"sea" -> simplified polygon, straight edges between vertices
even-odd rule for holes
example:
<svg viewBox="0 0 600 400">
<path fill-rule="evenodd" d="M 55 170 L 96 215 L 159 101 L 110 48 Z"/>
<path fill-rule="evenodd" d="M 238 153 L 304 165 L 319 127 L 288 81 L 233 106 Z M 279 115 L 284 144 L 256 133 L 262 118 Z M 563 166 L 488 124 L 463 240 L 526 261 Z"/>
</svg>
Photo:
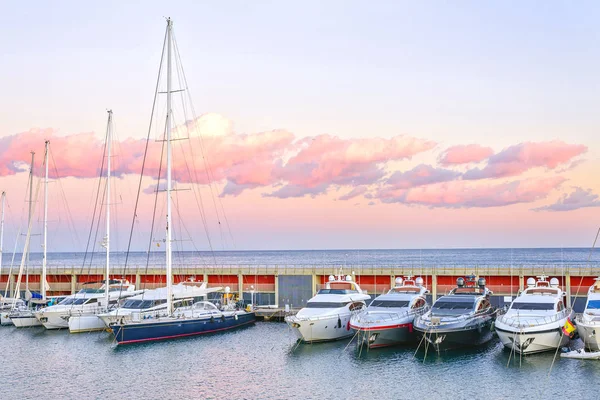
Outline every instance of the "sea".
<svg viewBox="0 0 600 400">
<path fill-rule="evenodd" d="M 362 266 L 401 267 L 405 266 L 422 267 L 481 267 L 485 266 L 502 267 L 512 267 L 526 266 L 542 268 L 546 266 L 559 267 L 595 267 L 599 265 L 600 254 L 589 248 L 479 248 L 475 249 L 396 249 L 368 250 L 282 250 L 266 251 L 262 250 L 240 251 L 182 251 L 173 253 L 173 266 L 189 267 L 196 266 L 302 266 L 327 267 L 334 266 L 349 267 Z M 105 262 L 105 253 L 64 252 L 47 254 L 48 268 L 70 268 L 80 266 L 102 266 Z M 145 252 L 111 253 L 111 264 L 134 269 L 146 266 L 157 267 L 164 265 L 165 256 L 163 251 Z M 11 255 L 4 252 L 3 269 L 11 265 L 18 267 L 22 254 Z M 30 265 L 37 266 L 41 265 L 42 253 L 31 253 L 30 258 Z"/>
<path fill-rule="evenodd" d="M 497 339 L 482 347 L 451 351 L 439 354 L 410 346 L 369 350 L 349 340 L 317 344 L 298 344 L 284 322 L 258 322 L 252 326 L 224 333 L 176 340 L 117 347 L 108 332 L 71 334 L 67 331 L 46 331 L 43 327 L 29 328 L 0 327 L 4 378 L 2 384 L 2 397 L 9 399 L 354 399 L 596 399 L 600 362 L 564 359 L 554 352 L 520 357 L 503 348 Z M 582 346 L 577 340 L 572 346 Z"/>
<path fill-rule="evenodd" d="M 600 361 L 585 361 L 560 358 L 560 351 L 520 357 L 503 348 L 497 338 L 485 346 L 446 352 L 439 354 L 412 346 L 368 350 L 349 340 L 318 344 L 300 344 L 284 322 L 258 322 L 240 330 L 199 337 L 118 347 L 108 332 L 70 334 L 66 331 L 47 331 L 42 327 L 28 328 L 0 327 L 3 375 L 2 396 L 8 399 L 366 399 L 552 399 L 557 398 L 598 399 L 596 386 L 600 373 Z M 554 249 L 357 250 L 190 252 L 176 254 L 174 261 L 189 265 L 385 265 L 499 265 L 553 265 L 580 266 L 597 265 L 597 259 L 590 249 Z M 49 267 L 75 266 L 91 256 L 80 253 L 49 253 Z M 130 253 L 127 264 L 133 266 L 146 264 L 147 253 Z M 161 265 L 164 254 L 154 253 L 150 256 L 151 263 Z M 112 260 L 124 264 L 126 255 L 118 253 Z M 101 265 L 103 255 L 97 254 L 91 262 Z M 41 263 L 40 255 L 32 254 L 31 263 Z M 578 338 L 570 343 L 571 348 L 582 347 Z"/>
</svg>

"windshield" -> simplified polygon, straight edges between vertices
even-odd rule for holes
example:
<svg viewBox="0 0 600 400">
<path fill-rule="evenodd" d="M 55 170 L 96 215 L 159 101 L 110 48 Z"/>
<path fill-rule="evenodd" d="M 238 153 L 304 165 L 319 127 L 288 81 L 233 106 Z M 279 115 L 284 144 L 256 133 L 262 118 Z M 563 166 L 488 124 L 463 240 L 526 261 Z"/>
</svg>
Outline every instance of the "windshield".
<svg viewBox="0 0 600 400">
<path fill-rule="evenodd" d="M 451 301 L 437 300 L 432 307 L 432 315 L 457 315 L 464 314 L 468 313 L 473 310 L 474 306 L 474 301 Z"/>
<path fill-rule="evenodd" d="M 318 294 L 348 294 L 357 293 L 357 291 L 356 290 L 342 289 L 323 289 L 319 290 Z"/>
<path fill-rule="evenodd" d="M 531 311 L 538 310 L 554 310 L 554 303 L 535 303 L 517 302 L 513 302 L 512 306 L 511 307 L 512 310 L 527 310 Z"/>
<path fill-rule="evenodd" d="M 62 305 L 79 305 L 84 303 L 87 299 L 83 298 L 67 298 L 65 299 L 58 304 Z"/>
<path fill-rule="evenodd" d="M 308 302 L 306 306 L 306 308 L 338 308 L 345 307 L 350 302 Z"/>
<path fill-rule="evenodd" d="M 600 300 L 590 300 L 587 305 L 587 309 L 600 309 Z"/>
<path fill-rule="evenodd" d="M 372 307 L 391 308 L 399 308 L 408 307 L 410 301 L 406 300 L 407 301 L 382 300 L 377 300 L 377 299 L 372 302 L 370 306 Z"/>
</svg>

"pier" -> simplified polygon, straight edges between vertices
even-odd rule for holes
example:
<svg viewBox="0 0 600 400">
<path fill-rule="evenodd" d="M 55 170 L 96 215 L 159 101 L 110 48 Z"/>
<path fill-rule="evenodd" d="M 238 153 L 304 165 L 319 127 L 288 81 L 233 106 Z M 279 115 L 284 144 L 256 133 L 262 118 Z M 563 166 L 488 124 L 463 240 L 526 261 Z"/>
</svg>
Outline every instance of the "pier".
<svg viewBox="0 0 600 400">
<path fill-rule="evenodd" d="M 600 274 L 600 266 L 531 265 L 517 266 L 393 266 L 371 265 L 349 265 L 342 268 L 344 275 L 351 275 L 358 284 L 371 295 L 378 295 L 390 289 L 396 277 L 419 276 L 423 278 L 433 300 L 455 287 L 456 278 L 473 274 L 486 279 L 488 288 L 494 292 L 493 304 L 502 306 L 525 288 L 527 278 L 545 275 L 559 279 L 560 285 L 567 294 L 566 305 L 580 308 L 589 288 Z M 265 315 L 281 313 L 286 304 L 292 309 L 301 308 L 326 282 L 329 275 L 340 272 L 341 265 L 242 265 L 200 266 L 186 265 L 174 268 L 174 283 L 190 280 L 205 281 L 209 287 L 228 287 L 242 299 L 249 303 L 253 295 L 255 304 L 272 307 L 261 310 Z M 104 265 L 88 267 L 49 266 L 47 281 L 50 287 L 49 296 L 76 293 L 86 282 L 97 282 L 103 279 Z M 123 273 L 111 274 L 111 278 L 126 278 L 140 289 L 151 289 L 166 285 L 165 269 L 160 266 L 129 266 L 125 268 L 117 265 L 112 268 Z M 41 266 L 29 267 L 29 289 L 36 292 L 40 287 Z M 0 292 L 4 293 L 7 283 L 11 294 L 14 290 L 17 277 L 16 273 L 0 275 Z M 25 275 L 23 275 L 20 288 L 25 291 Z"/>
</svg>

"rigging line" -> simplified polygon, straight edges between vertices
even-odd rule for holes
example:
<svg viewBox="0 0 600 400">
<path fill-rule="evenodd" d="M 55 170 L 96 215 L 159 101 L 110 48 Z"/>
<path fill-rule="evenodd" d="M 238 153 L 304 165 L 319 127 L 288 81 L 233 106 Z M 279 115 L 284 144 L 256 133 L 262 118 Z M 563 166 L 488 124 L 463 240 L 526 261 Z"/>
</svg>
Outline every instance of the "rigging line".
<svg viewBox="0 0 600 400">
<path fill-rule="evenodd" d="M 200 195 L 200 203 L 198 203 L 198 197 L 196 194 L 196 190 L 193 190 L 194 195 L 197 205 L 199 209 L 206 236 L 206 237 L 211 254 L 213 256 L 215 264 L 217 263 L 216 259 L 216 255 L 214 254 L 214 250 L 210 236 L 210 233 L 207 221 L 206 213 L 204 209 L 204 206 Z M 187 158 L 183 150 L 183 146 L 180 142 L 180 146 L 182 150 L 182 154 L 184 159 L 184 163 L 190 177 L 192 176 Z M 194 167 L 194 173 L 196 176 L 196 180 L 198 183 L 198 179 L 195 166 Z M 194 161 L 193 153 L 191 157 Z M 196 185 L 192 185 L 193 188 Z M 190 150 L 192 147 L 190 145 Z"/>
<path fill-rule="evenodd" d="M 158 172 L 157 183 L 153 208 L 152 219 L 150 230 L 150 236 L 146 258 L 146 263 L 144 275 L 147 275 L 150 261 L 150 257 L 153 239 L 152 238 L 154 234 L 154 228 L 156 221 L 156 210 L 158 201 L 158 197 L 160 184 L 160 180 L 162 169 L 164 152 L 165 152 L 165 142 L 163 140 L 161 150 L 161 155 L 159 163 L 159 168 Z M 146 286 L 146 282 L 144 282 L 142 286 L 144 291 L 142 294 L 142 299 L 144 298 Z M 165 130 L 166 128 L 166 120 L 165 122 Z M 138 197 L 139 199 L 139 192 Z M 129 254 L 129 248 L 128 251 Z"/>
<path fill-rule="evenodd" d="M 103 150 L 102 157 L 100 172 L 100 175 L 98 179 L 98 186 L 96 192 L 96 198 L 95 198 L 93 211 L 91 223 L 85 250 L 81 268 L 80 270 L 80 274 L 83 274 L 88 253 L 94 225 L 94 221 L 95 221 L 98 204 L 98 200 L 100 192 L 101 184 L 101 177 L 104 171 L 104 163 L 106 152 L 106 145 Z M 108 129 L 105 138 L 105 142 L 108 135 Z"/>
<path fill-rule="evenodd" d="M 202 136 L 199 134 L 198 136 L 203 160 L 205 165 L 205 170 L 209 179 L 209 186 L 214 204 L 214 194 L 212 188 L 212 181 L 214 181 L 214 175 L 210 166 L 210 164 L 205 156 L 204 147 Z M 188 96 L 191 110 L 194 121 L 198 118 L 193 105 L 192 98 L 187 79 L 183 66 L 181 66 L 181 70 L 184 83 Z M 235 241 L 231 229 L 222 201 L 219 196 L 218 200 L 220 204 L 227 228 L 232 241 L 233 246 L 235 249 Z M 179 51 L 177 42 L 173 33 L 173 41 L 176 55 L 176 59 L 181 60 L 181 56 Z M 192 155 L 193 159 L 195 160 L 193 153 Z"/>
<path fill-rule="evenodd" d="M 144 152 L 138 187 L 132 220 L 131 227 L 124 264 L 124 271 L 128 264 L 130 251 L 137 213 L 144 174 L 147 154 L 150 141 L 150 137 L 152 130 L 152 124 L 154 117 L 158 95 L 163 62 L 168 33 L 166 30 L 163 42 L 163 46 L 160 59 L 158 75 L 155 90 L 150 119 Z M 148 268 L 149 253 L 146 266 L 146 272 Z M 162 154 L 161 159 L 162 161 Z"/>
<path fill-rule="evenodd" d="M 51 146 L 49 148 L 50 159 L 51 158 L 59 188 L 60 188 L 60 192 L 59 196 L 62 196 L 62 199 L 65 205 L 65 209 L 67 214 L 67 225 L 70 224 L 69 229 L 71 229 L 74 235 L 71 239 L 75 239 L 76 244 L 79 248 L 80 243 L 75 226 L 75 222 L 74 221 L 67 201 L 67 197 L 63 186 L 61 178 L 59 174 L 53 154 Z"/>
<path fill-rule="evenodd" d="M 600 234 L 600 227 L 599 227 L 596 234 L 592 247 L 590 249 L 586 263 L 590 268 L 591 270 L 591 265 L 590 263 L 593 251 L 594 251 L 598 238 Z M 581 288 L 582 283 L 583 283 L 584 276 L 582 273 L 578 287 L 577 291 L 575 295 L 575 299 L 577 299 L 578 294 Z"/>
</svg>

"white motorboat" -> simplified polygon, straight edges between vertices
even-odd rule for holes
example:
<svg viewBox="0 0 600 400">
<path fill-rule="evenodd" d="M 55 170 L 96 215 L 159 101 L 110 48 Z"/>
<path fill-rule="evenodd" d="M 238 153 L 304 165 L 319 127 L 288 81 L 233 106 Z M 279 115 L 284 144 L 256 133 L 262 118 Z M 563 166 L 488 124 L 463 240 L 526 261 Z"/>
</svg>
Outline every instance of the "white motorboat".
<svg viewBox="0 0 600 400">
<path fill-rule="evenodd" d="M 595 352 L 600 351 L 600 277 L 596 279 L 596 283 L 589 288 L 586 305 L 583 313 L 576 318 L 576 324 L 579 335 L 583 342 L 586 348 Z"/>
<path fill-rule="evenodd" d="M 427 288 L 423 284 L 423 280 L 420 276 L 414 280 L 410 276 L 403 280 L 400 276 L 395 281 L 396 285 L 385 294 L 376 297 L 367 308 L 352 316 L 350 322 L 350 327 L 360 332 L 359 339 L 371 348 L 383 347 L 415 341 L 418 337 L 413 329 L 413 324 L 415 317 L 426 312 L 429 308 L 426 301 Z"/>
<path fill-rule="evenodd" d="M 563 300 L 565 295 L 559 287 L 559 282 L 557 278 L 553 278 L 548 282 L 545 276 L 539 276 L 537 280 L 531 277 L 527 281 L 527 287 L 512 303 L 509 309 L 496 319 L 495 328 L 499 338 L 506 348 L 521 354 L 528 354 L 554 350 L 567 344 L 570 340 L 569 336 L 563 333 L 563 328 L 567 320 L 573 317 L 573 311 L 565 307 Z"/>
<path fill-rule="evenodd" d="M 366 301 L 370 299 L 369 295 L 364 292 L 357 283 L 353 281 L 350 275 L 344 276 L 340 274 L 336 277 L 331 275 L 324 288 L 319 291 L 316 296 L 308 300 L 306 307 L 301 309 L 296 315 L 286 317 L 285 320 L 300 340 L 304 342 L 314 342 L 338 340 L 352 336 L 354 332 L 350 325 L 350 320 L 353 315 L 366 308 Z"/>
<path fill-rule="evenodd" d="M 78 293 L 68 296 L 58 304 L 53 306 L 47 307 L 35 312 L 35 316 L 46 329 L 61 329 L 69 327 L 68 320 L 72 314 L 79 315 L 89 313 L 93 313 L 98 310 L 105 309 L 111 305 L 116 305 L 120 299 L 126 298 L 140 293 L 135 291 L 135 286 L 126 280 L 111 280 L 108 282 L 109 288 L 109 305 L 104 304 L 105 298 L 105 281 L 99 282 L 89 282 L 84 285 L 103 283 L 99 289 L 91 288 L 82 288 Z"/>
</svg>

